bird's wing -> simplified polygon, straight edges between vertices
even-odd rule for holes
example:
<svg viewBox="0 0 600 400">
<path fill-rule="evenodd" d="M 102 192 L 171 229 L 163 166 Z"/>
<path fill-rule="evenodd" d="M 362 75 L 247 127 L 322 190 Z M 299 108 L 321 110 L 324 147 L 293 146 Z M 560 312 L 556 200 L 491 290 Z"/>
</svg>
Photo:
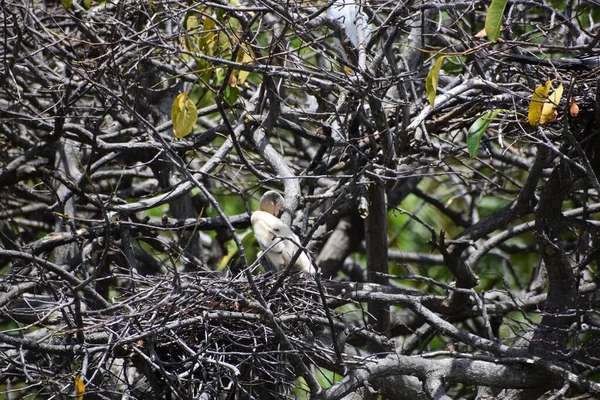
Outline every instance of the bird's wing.
<svg viewBox="0 0 600 400">
<path fill-rule="evenodd" d="M 306 251 L 302 251 L 295 264 L 296 268 L 313 276 L 316 272 L 312 264 L 312 260 L 310 256 L 308 255 Z M 293 253 L 292 256 L 293 258 Z"/>
<path fill-rule="evenodd" d="M 277 232 L 275 241 L 282 240 L 276 245 L 278 250 L 281 250 L 284 262 L 283 267 L 286 267 L 291 261 L 296 253 L 299 249 L 300 240 L 287 225 L 280 221 L 282 225 L 278 225 L 275 232 Z M 315 271 L 312 263 L 311 258 L 307 252 L 302 250 L 295 262 L 295 268 L 301 271 L 314 275 Z"/>
<path fill-rule="evenodd" d="M 287 225 L 278 218 L 269 213 L 261 211 L 257 211 L 252 214 L 251 220 L 257 241 L 262 248 L 266 251 L 266 255 L 275 266 L 280 269 L 286 267 L 299 249 L 298 245 L 299 239 Z M 296 268 L 309 273 L 315 273 L 309 255 L 304 251 L 302 251 L 295 264 Z"/>
<path fill-rule="evenodd" d="M 290 246 L 289 241 L 284 240 L 289 229 L 280 219 L 267 212 L 261 211 L 257 211 L 252 214 L 251 220 L 255 234 L 255 237 L 260 246 L 265 252 L 265 254 L 272 264 L 279 269 L 285 268 L 290 260 L 287 247 Z"/>
</svg>

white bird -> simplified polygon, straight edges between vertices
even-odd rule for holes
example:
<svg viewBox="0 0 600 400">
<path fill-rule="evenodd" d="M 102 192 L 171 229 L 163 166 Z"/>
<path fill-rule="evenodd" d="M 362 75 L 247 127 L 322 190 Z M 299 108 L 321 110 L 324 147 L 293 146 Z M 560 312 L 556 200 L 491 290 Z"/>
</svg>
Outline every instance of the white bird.
<svg viewBox="0 0 600 400">
<path fill-rule="evenodd" d="M 359 34 L 359 30 L 362 36 L 362 40 L 365 44 L 369 41 L 371 34 L 371 29 L 367 23 L 366 18 L 361 8 L 356 1 L 339 0 L 334 2 L 332 6 L 327 9 L 326 13 L 327 17 L 333 20 L 337 20 L 343 26 L 347 36 L 354 47 L 358 47 L 361 41 Z"/>
<path fill-rule="evenodd" d="M 284 205 L 284 199 L 278 192 L 272 191 L 268 191 L 261 197 L 259 209 L 252 213 L 251 220 L 256 239 L 269 261 L 279 270 L 285 269 L 299 249 L 300 240 L 292 231 L 278 216 Z M 314 275 L 315 271 L 310 257 L 306 251 L 302 250 L 297 259 L 294 265 L 294 269 Z"/>
</svg>

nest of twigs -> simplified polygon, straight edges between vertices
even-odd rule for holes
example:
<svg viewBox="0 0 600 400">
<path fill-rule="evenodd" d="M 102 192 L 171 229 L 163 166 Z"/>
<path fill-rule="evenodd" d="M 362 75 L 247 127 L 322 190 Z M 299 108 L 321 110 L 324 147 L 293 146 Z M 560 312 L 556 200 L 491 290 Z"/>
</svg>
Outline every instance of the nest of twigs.
<svg viewBox="0 0 600 400">
<path fill-rule="evenodd" d="M 53 318 L 37 309 L 38 315 L 45 314 L 47 320 L 54 319 L 52 328 L 41 328 L 33 332 L 38 343 L 54 346 L 49 353 L 28 351 L 10 346 L 4 348 L 0 362 L 4 379 L 20 377 L 38 387 L 38 394 L 53 393 L 77 394 L 76 384 L 78 377 L 84 377 L 86 399 L 97 394 L 99 398 L 111 398 L 110 393 L 126 393 L 135 398 L 198 398 L 204 394 L 205 398 L 266 398 L 274 394 L 279 399 L 292 388 L 298 376 L 290 357 L 300 358 L 308 364 L 314 359 L 332 358 L 332 350 L 314 344 L 311 321 L 322 321 L 327 316 L 314 280 L 297 274 L 281 280 L 279 275 L 261 275 L 253 277 L 252 286 L 245 277 L 230 279 L 218 276 L 180 275 L 165 277 L 119 277 L 127 288 L 114 300 L 112 309 L 99 312 L 77 308 L 77 302 L 69 298 Z"/>
</svg>

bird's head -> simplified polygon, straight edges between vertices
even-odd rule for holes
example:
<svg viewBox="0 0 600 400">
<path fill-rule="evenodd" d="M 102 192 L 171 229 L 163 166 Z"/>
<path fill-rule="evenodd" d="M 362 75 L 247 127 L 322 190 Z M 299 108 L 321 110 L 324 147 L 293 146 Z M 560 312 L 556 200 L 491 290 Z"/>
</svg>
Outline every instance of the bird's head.
<svg viewBox="0 0 600 400">
<path fill-rule="evenodd" d="M 284 200 L 280 193 L 273 191 L 268 191 L 263 194 L 260 200 L 259 210 L 267 212 L 279 218 L 279 215 L 282 211 L 284 207 Z"/>
</svg>

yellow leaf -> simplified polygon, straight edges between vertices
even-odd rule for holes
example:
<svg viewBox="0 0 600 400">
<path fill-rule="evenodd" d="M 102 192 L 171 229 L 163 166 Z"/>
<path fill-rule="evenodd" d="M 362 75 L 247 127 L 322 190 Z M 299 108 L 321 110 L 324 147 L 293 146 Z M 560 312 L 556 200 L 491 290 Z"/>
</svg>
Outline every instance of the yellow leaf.
<svg viewBox="0 0 600 400">
<path fill-rule="evenodd" d="M 213 52 L 209 50 L 214 41 L 216 34 L 216 23 L 212 18 L 207 16 L 204 20 L 202 31 L 199 35 L 197 43 L 199 49 L 208 55 L 212 55 Z"/>
<path fill-rule="evenodd" d="M 250 50 L 245 48 L 246 47 L 242 47 L 238 53 L 238 62 L 245 63 L 251 63 L 253 60 L 252 56 L 249 54 Z M 238 80 L 239 84 L 244 84 L 250 72 L 251 71 L 240 70 L 238 77 Z"/>
<path fill-rule="evenodd" d="M 186 23 L 186 29 L 188 33 L 193 34 L 196 29 L 199 25 L 199 20 L 198 16 L 194 15 L 191 15 L 187 18 Z"/>
<path fill-rule="evenodd" d="M 539 123 L 544 124 L 557 118 L 557 114 L 556 109 L 562 97 L 563 92 L 563 88 L 562 84 L 558 84 L 560 85 L 555 89 L 553 91 L 548 98 L 548 99 L 543 105 Z"/>
<path fill-rule="evenodd" d="M 195 104 L 189 97 L 187 93 L 180 93 L 174 101 L 171 112 L 174 136 L 181 139 L 191 133 L 197 121 L 197 109 Z"/>
<path fill-rule="evenodd" d="M 436 95 L 439 75 L 440 70 L 443 62 L 445 58 L 444 56 L 439 56 L 436 60 L 434 64 L 428 73 L 426 80 L 426 91 L 430 105 L 433 107 Z"/>
<path fill-rule="evenodd" d="M 552 81 L 547 81 L 544 85 L 537 87 L 532 95 L 529 107 L 528 117 L 528 121 L 530 125 L 538 125 L 542 114 L 542 110 L 543 106 L 547 99 L 550 88 L 552 84 Z"/>
<path fill-rule="evenodd" d="M 73 375 L 75 390 L 75 400 L 83 400 L 83 395 L 85 391 L 85 385 L 83 379 L 78 375 Z"/>
<path fill-rule="evenodd" d="M 190 15 L 186 20 L 186 29 L 188 34 L 182 39 L 182 47 L 183 47 L 190 52 L 194 52 L 198 50 L 193 44 L 194 43 L 192 38 L 194 34 L 198 34 L 199 18 L 194 15 Z M 184 53 L 183 55 L 185 60 L 188 61 L 189 55 Z"/>
</svg>

